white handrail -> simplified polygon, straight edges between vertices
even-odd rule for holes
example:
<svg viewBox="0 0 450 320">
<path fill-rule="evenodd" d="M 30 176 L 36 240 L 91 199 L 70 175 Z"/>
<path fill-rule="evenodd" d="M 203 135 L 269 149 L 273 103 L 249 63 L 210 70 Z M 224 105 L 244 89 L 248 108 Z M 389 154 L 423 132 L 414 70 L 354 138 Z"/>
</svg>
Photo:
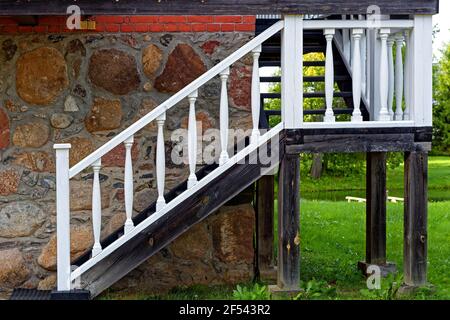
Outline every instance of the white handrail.
<svg viewBox="0 0 450 320">
<path fill-rule="evenodd" d="M 303 25 L 304 30 L 324 29 L 369 29 L 373 28 L 371 24 L 368 20 L 304 20 Z M 401 29 L 412 29 L 414 26 L 414 20 L 393 20 L 381 20 L 376 22 L 380 24 L 376 28 Z"/>
<path fill-rule="evenodd" d="M 91 165 L 97 160 L 110 151 L 129 137 L 133 135 L 179 102 L 193 92 L 210 80 L 254 49 L 259 46 L 265 41 L 284 28 L 284 21 L 281 20 L 253 39 L 198 78 L 172 96 L 167 100 L 120 133 L 72 167 L 69 171 L 69 177 L 72 178 L 83 170 Z"/>
</svg>

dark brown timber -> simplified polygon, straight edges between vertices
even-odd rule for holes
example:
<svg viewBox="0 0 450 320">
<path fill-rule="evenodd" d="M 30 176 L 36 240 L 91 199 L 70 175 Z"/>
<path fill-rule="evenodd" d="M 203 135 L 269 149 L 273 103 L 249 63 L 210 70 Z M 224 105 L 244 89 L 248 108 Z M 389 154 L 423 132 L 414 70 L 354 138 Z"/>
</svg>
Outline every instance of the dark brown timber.
<svg viewBox="0 0 450 320">
<path fill-rule="evenodd" d="M 425 152 L 410 152 L 405 153 L 404 180 L 405 186 L 404 223 L 404 281 L 407 286 L 418 286 L 425 285 L 427 281 L 427 180 L 428 154 Z"/>
<path fill-rule="evenodd" d="M 367 153 L 366 166 L 366 253 L 366 264 L 384 265 L 386 262 L 386 203 L 387 199 L 386 194 L 386 153 Z"/>
<path fill-rule="evenodd" d="M 0 11 L 2 15 L 66 15 L 67 7 L 74 4 L 79 6 L 83 15 L 153 15 L 193 14 L 206 15 L 217 15 L 221 14 L 230 15 L 277 14 L 366 14 L 370 5 L 380 6 L 381 14 L 434 14 L 438 12 L 438 0 L 339 0 L 280 0 L 276 1 L 270 0 L 164 0 L 123 0 L 119 1 L 65 0 L 50 1 L 46 0 L 0 0 Z"/>
<path fill-rule="evenodd" d="M 279 179 L 278 204 L 278 276 L 277 285 L 279 290 L 294 291 L 299 289 L 300 271 L 299 267 L 300 265 L 300 195 L 300 159 L 299 155 L 286 155 L 280 160 Z"/>
<path fill-rule="evenodd" d="M 256 252 L 257 250 L 256 259 L 256 265 L 257 275 L 261 275 L 265 271 L 273 270 L 274 265 L 273 260 L 273 244 L 274 236 L 273 232 L 274 220 L 274 174 L 261 177 L 257 182 L 256 193 L 256 201 L 255 205 L 256 211 Z"/>
</svg>

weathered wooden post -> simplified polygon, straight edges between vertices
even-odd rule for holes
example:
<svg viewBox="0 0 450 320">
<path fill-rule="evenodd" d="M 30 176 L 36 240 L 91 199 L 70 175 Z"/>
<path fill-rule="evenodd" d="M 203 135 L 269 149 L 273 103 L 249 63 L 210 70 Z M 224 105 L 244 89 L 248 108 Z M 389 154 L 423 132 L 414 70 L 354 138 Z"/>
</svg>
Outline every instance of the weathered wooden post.
<svg viewBox="0 0 450 320">
<path fill-rule="evenodd" d="M 382 275 L 387 275 L 388 273 L 395 272 L 396 268 L 395 264 L 386 262 L 386 203 L 387 199 L 386 190 L 386 153 L 382 152 L 367 153 L 366 157 L 366 248 L 366 256 L 365 261 L 358 262 L 358 266 L 365 275 L 369 265 L 375 265 L 379 267 Z"/>
</svg>

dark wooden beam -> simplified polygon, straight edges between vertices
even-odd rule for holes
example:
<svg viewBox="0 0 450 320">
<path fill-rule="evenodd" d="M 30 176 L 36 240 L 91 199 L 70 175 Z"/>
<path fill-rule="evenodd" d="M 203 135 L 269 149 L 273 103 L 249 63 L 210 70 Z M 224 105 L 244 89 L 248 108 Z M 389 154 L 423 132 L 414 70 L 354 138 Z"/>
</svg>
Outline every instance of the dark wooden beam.
<svg viewBox="0 0 450 320">
<path fill-rule="evenodd" d="M 352 0 L 304 0 L 300 1 L 296 0 L 191 0 L 124 0 L 116 1 L 112 0 L 106 1 L 76 0 L 57 0 L 53 1 L 43 0 L 0 0 L 0 11 L 2 15 L 65 15 L 67 7 L 74 4 L 80 7 L 83 15 L 173 15 L 177 14 L 216 15 L 290 14 L 366 14 L 370 5 L 380 6 L 381 14 L 434 14 L 438 12 L 438 0 L 362 0 L 358 1 Z"/>
<path fill-rule="evenodd" d="M 285 291 L 290 292 L 299 290 L 300 269 L 300 159 L 299 155 L 286 155 L 280 161 L 278 196 L 278 263 L 277 268 L 278 272 L 277 287 L 276 291 Z"/>
<path fill-rule="evenodd" d="M 405 154 L 404 179 L 405 186 L 404 223 L 404 281 L 406 286 L 415 287 L 425 285 L 427 281 L 427 194 L 428 156 L 426 152 L 409 152 Z"/>
<path fill-rule="evenodd" d="M 93 298 L 113 284 L 170 243 L 197 223 L 204 219 L 253 183 L 265 173 L 267 167 L 257 162 L 259 149 L 248 156 L 244 165 L 238 163 L 171 210 L 163 216 L 98 263 L 81 276 L 81 285 L 83 289 L 89 290 Z M 283 137 L 281 133 L 279 143 L 284 146 Z M 280 148 L 281 154 L 285 148 Z"/>
<path fill-rule="evenodd" d="M 273 247 L 274 235 L 273 231 L 274 225 L 274 195 L 275 189 L 274 182 L 274 174 L 261 177 L 257 182 L 256 189 L 256 197 L 255 201 L 256 217 L 256 274 L 262 279 L 272 279 L 271 274 L 274 270 L 274 252 Z"/>
</svg>

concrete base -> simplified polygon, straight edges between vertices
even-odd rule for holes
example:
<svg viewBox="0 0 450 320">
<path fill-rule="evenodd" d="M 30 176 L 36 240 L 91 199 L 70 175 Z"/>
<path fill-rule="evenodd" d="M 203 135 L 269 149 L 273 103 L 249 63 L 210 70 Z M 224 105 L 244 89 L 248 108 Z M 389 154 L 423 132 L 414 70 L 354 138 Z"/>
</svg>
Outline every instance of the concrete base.
<svg viewBox="0 0 450 320">
<path fill-rule="evenodd" d="M 430 284 L 420 285 L 409 285 L 404 283 L 398 290 L 397 292 L 397 296 L 400 297 L 404 297 L 411 296 L 415 294 L 421 289 L 426 289 L 430 291 L 431 293 L 435 291 L 436 290 L 434 286 Z"/>
<path fill-rule="evenodd" d="M 396 264 L 389 262 L 384 263 L 386 264 L 380 265 L 376 265 L 380 268 L 382 277 L 386 277 L 390 274 L 394 274 L 398 271 L 397 270 Z M 375 264 L 371 264 L 364 261 L 359 261 L 358 264 L 358 269 L 361 270 L 364 275 L 367 276 L 367 269 L 370 265 L 374 265 Z"/>
<path fill-rule="evenodd" d="M 278 299 L 290 299 L 295 297 L 301 292 L 303 292 L 303 290 L 299 288 L 297 289 L 289 289 L 281 288 L 276 285 L 270 285 L 268 288 L 273 298 Z"/>
</svg>

